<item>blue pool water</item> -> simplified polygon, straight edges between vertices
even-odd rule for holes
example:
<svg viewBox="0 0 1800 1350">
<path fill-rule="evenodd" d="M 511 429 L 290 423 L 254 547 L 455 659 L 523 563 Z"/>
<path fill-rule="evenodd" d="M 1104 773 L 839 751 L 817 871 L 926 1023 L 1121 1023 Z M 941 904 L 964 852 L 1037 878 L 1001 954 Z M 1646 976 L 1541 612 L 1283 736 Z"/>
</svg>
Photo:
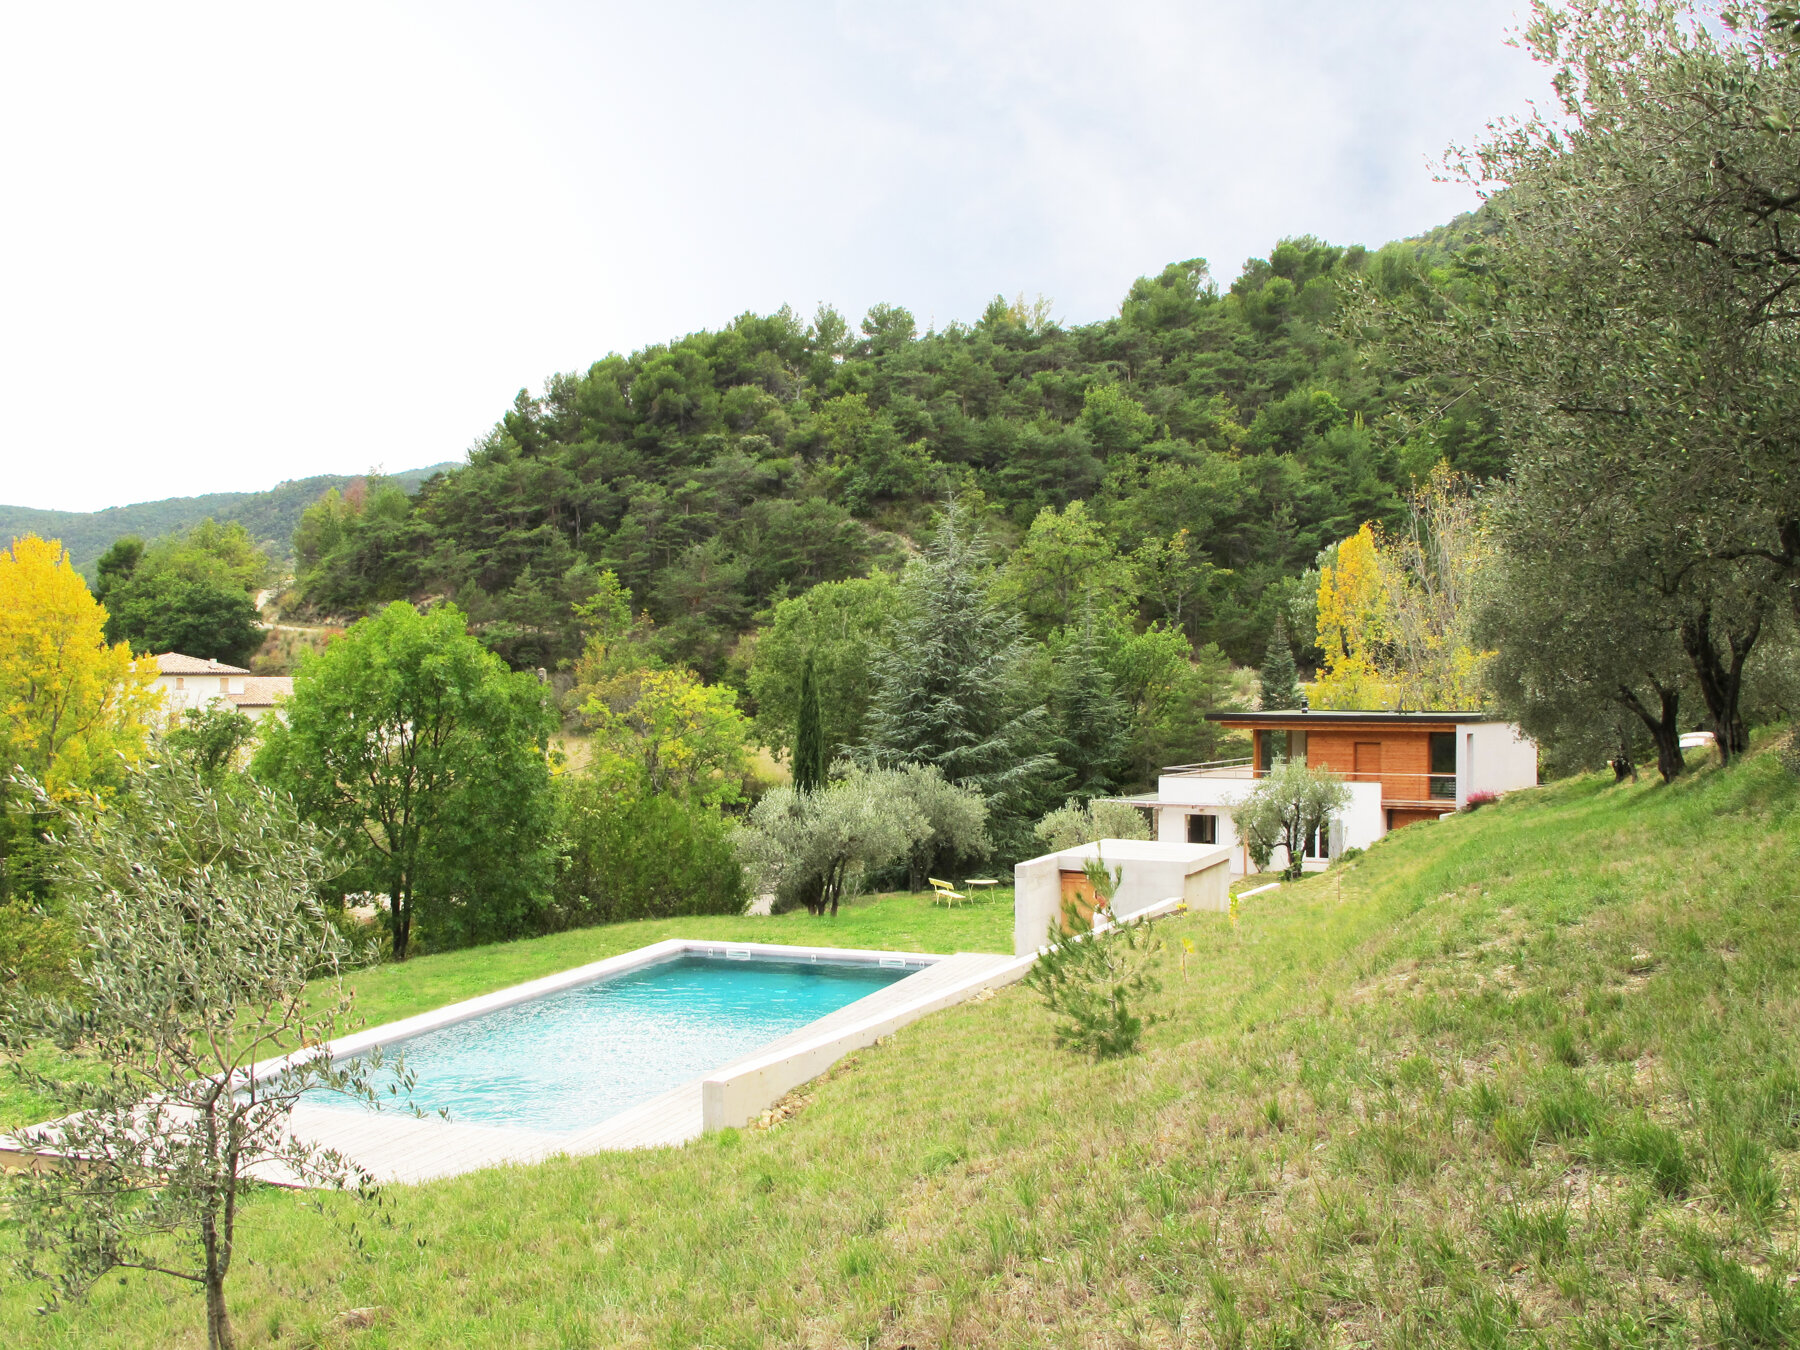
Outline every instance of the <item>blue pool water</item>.
<svg viewBox="0 0 1800 1350">
<path fill-rule="evenodd" d="M 416 1076 L 412 1103 L 430 1113 L 446 1108 L 452 1121 L 563 1132 L 585 1128 L 712 1070 L 918 970 L 860 962 L 812 962 L 685 955 L 610 978 L 565 989 L 413 1037 L 385 1050 L 403 1052 L 405 1067 Z M 318 1092 L 308 1096 L 316 1105 L 361 1109 L 336 1093 Z"/>
</svg>

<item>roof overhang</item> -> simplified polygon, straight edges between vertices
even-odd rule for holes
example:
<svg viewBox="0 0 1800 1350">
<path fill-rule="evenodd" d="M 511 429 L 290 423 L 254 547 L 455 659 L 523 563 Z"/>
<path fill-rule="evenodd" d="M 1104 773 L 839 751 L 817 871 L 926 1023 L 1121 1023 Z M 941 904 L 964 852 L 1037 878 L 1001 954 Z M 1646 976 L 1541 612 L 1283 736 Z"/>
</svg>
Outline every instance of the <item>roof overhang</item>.
<svg viewBox="0 0 1800 1350">
<path fill-rule="evenodd" d="M 1502 720 L 1485 713 L 1473 711 L 1440 711 L 1400 712 L 1373 710 L 1274 710 L 1265 712 L 1218 711 L 1205 713 L 1206 719 L 1223 725 L 1250 728 L 1304 727 L 1311 725 L 1350 725 L 1425 728 L 1439 726 L 1498 722 Z"/>
</svg>

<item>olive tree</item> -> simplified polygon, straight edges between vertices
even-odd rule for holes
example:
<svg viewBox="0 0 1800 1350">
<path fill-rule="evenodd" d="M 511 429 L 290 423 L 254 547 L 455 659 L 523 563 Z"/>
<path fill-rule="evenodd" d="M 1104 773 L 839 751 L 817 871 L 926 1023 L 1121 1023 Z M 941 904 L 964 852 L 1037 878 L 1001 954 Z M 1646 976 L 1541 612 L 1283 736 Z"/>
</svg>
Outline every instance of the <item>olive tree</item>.
<svg viewBox="0 0 1800 1350">
<path fill-rule="evenodd" d="M 0 1013 L 0 1045 L 31 1088 L 72 1108 L 60 1120 L 15 1131 L 12 1139 L 41 1163 L 10 1178 L 9 1197 L 23 1276 L 48 1280 L 59 1296 L 80 1296 L 111 1269 L 141 1269 L 192 1283 L 204 1293 L 208 1346 L 218 1350 L 236 1343 L 226 1298 L 244 1192 L 255 1178 L 369 1190 L 369 1178 L 344 1157 L 294 1137 L 287 1127 L 294 1103 L 310 1088 L 334 1089 L 373 1103 L 373 1061 L 334 1066 L 323 1047 L 351 1006 L 340 977 L 353 956 L 316 898 L 329 872 L 318 833 L 270 791 L 245 783 L 229 802 L 191 765 L 170 764 L 136 774 L 127 807 L 90 816 L 64 814 L 52 847 L 54 874 L 84 941 L 70 998 L 11 996 Z M 22 1052 L 47 1040 L 73 1055 L 61 1071 L 31 1071 Z"/>
<path fill-rule="evenodd" d="M 1515 471 L 1491 515 L 1498 548 L 1595 612 L 1619 601 L 1610 625 L 1632 647 L 1670 635 L 1727 760 L 1748 744 L 1741 704 L 1751 661 L 1777 605 L 1800 606 L 1800 439 L 1800 259 L 1789 242 L 1800 223 L 1800 169 L 1793 142 L 1800 119 L 1800 19 L 1793 5 L 1711 5 L 1679 0 L 1539 0 L 1521 42 L 1553 72 L 1561 108 L 1519 123 L 1500 123 L 1484 143 L 1452 157 L 1450 167 L 1489 194 L 1494 235 L 1459 258 L 1454 286 L 1383 299 L 1366 286 L 1347 297 L 1345 325 L 1380 332 L 1399 371 L 1426 389 L 1476 395 L 1495 409 L 1513 449 Z M 1609 681 L 1593 685 L 1602 700 L 1617 688 Z M 1630 566 L 1593 567 L 1599 557 Z"/>
<path fill-rule="evenodd" d="M 835 914 L 842 899 L 867 872 L 896 863 L 932 834 L 932 825 L 907 792 L 901 771 L 851 768 L 824 788 L 813 793 L 782 786 L 765 794 L 751 812 L 740 842 L 747 870 L 757 891 L 773 891 L 781 908 L 804 906 L 812 915 Z"/>
<path fill-rule="evenodd" d="M 1277 846 L 1286 849 L 1285 877 L 1292 879 L 1300 876 L 1305 842 L 1350 802 L 1350 791 L 1340 776 L 1328 770 L 1311 768 L 1300 760 L 1281 759 L 1231 812 L 1233 822 L 1258 869 L 1266 869 Z"/>
<path fill-rule="evenodd" d="M 922 890 L 932 872 L 946 875 L 955 863 L 983 858 L 991 847 L 986 828 L 988 805 L 982 794 L 969 787 L 947 781 L 935 765 L 912 765 L 893 771 L 890 781 L 896 794 L 917 813 L 926 828 L 914 837 L 907 851 L 910 890 Z"/>
<path fill-rule="evenodd" d="M 1151 836 L 1144 812 L 1126 803 L 1097 798 L 1085 802 L 1072 798 L 1062 806 L 1046 814 L 1034 827 L 1034 833 L 1052 851 L 1060 851 L 1103 839 L 1148 840 Z"/>
</svg>

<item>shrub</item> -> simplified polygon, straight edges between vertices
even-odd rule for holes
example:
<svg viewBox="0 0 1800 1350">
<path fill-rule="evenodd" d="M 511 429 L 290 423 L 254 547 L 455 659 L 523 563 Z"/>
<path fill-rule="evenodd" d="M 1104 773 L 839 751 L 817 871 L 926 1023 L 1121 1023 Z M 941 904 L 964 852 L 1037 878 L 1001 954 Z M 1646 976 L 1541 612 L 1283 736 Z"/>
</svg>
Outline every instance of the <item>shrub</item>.
<svg viewBox="0 0 1800 1350">
<path fill-rule="evenodd" d="M 1472 812 L 1483 806 L 1497 802 L 1501 798 L 1498 793 L 1490 791 L 1480 791 L 1471 793 L 1466 797 L 1463 809 L 1467 812 Z"/>
<path fill-rule="evenodd" d="M 32 994 L 64 994 L 74 991 L 73 963 L 80 953 L 79 934 L 63 908 L 52 900 L 38 905 L 20 898 L 0 904 L 0 988 L 11 986 Z"/>
<path fill-rule="evenodd" d="M 1121 803 L 1096 799 L 1084 803 L 1072 797 L 1065 805 L 1045 815 L 1034 828 L 1034 833 L 1054 852 L 1105 839 L 1149 840 L 1151 833 L 1143 814 L 1138 808 Z"/>
<path fill-rule="evenodd" d="M 1148 923 L 1127 923 L 1099 931 L 1070 904 L 1064 904 L 1061 934 L 1053 926 L 1050 941 L 1026 976 L 1026 983 L 1040 994 L 1049 1010 L 1060 1019 L 1053 1031 L 1058 1044 L 1097 1059 L 1122 1057 L 1136 1050 L 1144 1030 L 1162 1017 L 1136 1010 L 1145 997 L 1161 989 L 1150 970 L 1162 944 Z"/>
<path fill-rule="evenodd" d="M 758 802 L 739 841 L 745 866 L 760 888 L 775 892 L 777 913 L 803 905 L 813 914 L 835 913 L 844 896 L 854 893 L 866 874 L 902 860 L 933 834 L 933 826 L 907 788 L 909 771 L 852 769 L 820 791 L 803 792 L 787 787 L 773 789 Z"/>
<path fill-rule="evenodd" d="M 716 809 L 670 796 L 645 793 L 621 781 L 589 776 L 569 776 L 556 780 L 556 801 L 562 853 L 545 925 L 553 931 L 596 924 L 684 915 L 741 913 L 748 896 L 733 837 L 735 827 Z"/>
</svg>

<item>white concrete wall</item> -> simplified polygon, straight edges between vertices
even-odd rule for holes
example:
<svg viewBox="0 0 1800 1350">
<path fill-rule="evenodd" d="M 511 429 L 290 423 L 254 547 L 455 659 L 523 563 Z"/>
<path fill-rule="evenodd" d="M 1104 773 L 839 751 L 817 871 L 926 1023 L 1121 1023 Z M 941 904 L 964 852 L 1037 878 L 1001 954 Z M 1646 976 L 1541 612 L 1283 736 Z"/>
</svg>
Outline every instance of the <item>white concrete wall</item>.
<svg viewBox="0 0 1800 1350">
<path fill-rule="evenodd" d="M 1254 788 L 1255 781 L 1248 779 L 1166 776 L 1159 779 L 1159 803 L 1176 803 L 1156 807 L 1158 840 L 1170 843 L 1186 843 L 1187 816 L 1198 812 L 1218 816 L 1218 846 L 1229 850 L 1231 871 L 1239 875 L 1254 869 L 1229 814 Z M 1367 848 L 1386 833 L 1386 815 L 1381 803 L 1382 786 L 1378 783 L 1346 783 L 1352 797 L 1349 805 L 1334 819 L 1341 847 Z M 1271 870 L 1283 870 L 1286 865 L 1286 849 L 1278 849 L 1271 861 Z M 1316 868 L 1324 864 L 1307 864 Z"/>
<path fill-rule="evenodd" d="M 1100 855 L 1109 867 L 1122 868 L 1120 884 L 1111 907 L 1118 918 L 1127 918 L 1167 899 L 1184 897 L 1191 908 L 1225 909 L 1231 869 L 1228 848 L 1153 841 L 1106 840 L 1015 864 L 1015 954 L 1024 955 L 1037 951 L 1046 942 L 1051 926 L 1061 917 L 1061 871 L 1082 869 L 1086 861 Z"/>
<path fill-rule="evenodd" d="M 1537 745 L 1512 723 L 1490 722 L 1459 727 L 1457 733 L 1457 807 L 1461 809 L 1472 792 L 1501 793 L 1538 784 Z"/>
</svg>

